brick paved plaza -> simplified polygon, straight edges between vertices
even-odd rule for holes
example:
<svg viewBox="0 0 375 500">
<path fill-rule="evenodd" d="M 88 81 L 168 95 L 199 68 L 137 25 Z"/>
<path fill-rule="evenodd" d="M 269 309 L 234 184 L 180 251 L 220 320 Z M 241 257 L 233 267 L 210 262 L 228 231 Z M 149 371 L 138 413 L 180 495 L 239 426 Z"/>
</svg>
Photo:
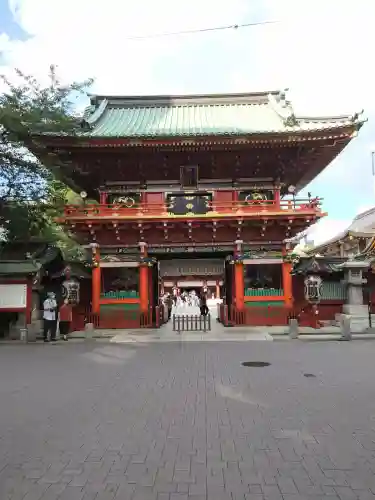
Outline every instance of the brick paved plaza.
<svg viewBox="0 0 375 500">
<path fill-rule="evenodd" d="M 178 343 L 119 345 L 102 342 L 71 342 L 67 344 L 0 346 L 0 500 L 113 500 L 204 500 L 266 500 L 335 499 L 346 500 L 375 498 L 375 343 L 358 341 L 349 343 L 323 342 L 293 342 L 200 343 Z M 243 361 L 267 361 L 271 366 L 260 368 L 241 367 Z"/>
</svg>

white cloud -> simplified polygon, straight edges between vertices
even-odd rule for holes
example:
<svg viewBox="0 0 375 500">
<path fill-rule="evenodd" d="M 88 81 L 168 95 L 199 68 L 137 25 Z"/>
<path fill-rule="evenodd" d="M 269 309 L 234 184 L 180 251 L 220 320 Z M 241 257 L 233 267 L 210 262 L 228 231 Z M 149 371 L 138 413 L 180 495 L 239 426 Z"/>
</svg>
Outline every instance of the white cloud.
<svg viewBox="0 0 375 500">
<path fill-rule="evenodd" d="M 4 65 L 0 72 L 16 66 L 41 78 L 46 76 L 50 63 L 58 64 L 58 73 L 66 80 L 94 77 L 96 81 L 93 91 L 101 93 L 132 94 L 228 92 L 290 88 L 290 95 L 297 113 L 316 114 L 350 113 L 365 108 L 366 114 L 375 113 L 375 100 L 373 96 L 373 62 L 370 55 L 374 44 L 375 0 L 358 0 L 351 2 L 336 0 L 200 0 L 181 2 L 146 0 L 136 2 L 129 0 L 64 0 L 63 4 L 57 0 L 8 0 L 14 14 L 20 25 L 31 36 L 25 41 L 11 41 L 5 34 L 0 34 L 0 55 Z M 366 203 L 372 196 L 369 154 L 365 153 L 361 164 L 352 165 L 352 158 L 358 157 L 357 144 L 363 149 L 373 142 L 372 127 L 361 130 L 360 141 L 356 141 L 319 177 L 326 186 L 335 186 L 335 190 L 328 189 L 330 198 L 347 196 L 355 208 L 358 204 L 356 192 L 367 193 L 360 203 Z M 245 23 L 265 19 L 278 20 L 276 24 L 233 30 L 129 41 L 132 36 Z M 351 220 L 335 220 L 341 215 L 336 211 L 333 222 L 326 218 L 320 224 L 317 238 L 331 237 L 336 227 L 348 225 Z"/>
<path fill-rule="evenodd" d="M 194 40 L 188 36 L 157 38 L 141 40 L 128 40 L 129 37 L 227 24 L 234 24 L 244 14 L 246 7 L 246 0 L 234 0 L 229 4 L 223 0 L 192 0 L 179 6 L 169 0 L 134 2 L 127 0 L 120 2 L 116 0 L 65 0 L 63 9 L 57 0 L 12 0 L 12 9 L 22 28 L 32 36 L 25 43 L 17 43 L 8 54 L 8 64 L 18 65 L 40 75 L 45 72 L 51 62 L 58 64 L 60 73 L 68 79 L 75 78 L 80 80 L 91 75 L 97 79 L 96 87 L 97 91 L 118 93 L 169 92 L 184 88 L 184 75 L 174 67 L 173 61 L 179 61 L 179 54 L 182 49 L 188 56 L 188 67 L 194 58 L 191 51 L 196 49 Z M 198 51 L 195 58 L 199 59 Z"/>
<path fill-rule="evenodd" d="M 266 61 L 262 75 L 264 81 L 284 82 L 292 86 L 295 104 L 311 112 L 323 113 L 327 110 L 338 112 L 350 112 L 357 108 L 374 106 L 372 96 L 373 92 L 372 77 L 374 69 L 369 53 L 374 43 L 373 29 L 375 20 L 375 2 L 371 0 L 357 0 L 353 2 L 344 2 L 340 0 L 266 0 L 269 12 L 281 21 L 279 24 L 265 27 L 261 32 L 261 51 L 257 54 Z"/>
<path fill-rule="evenodd" d="M 7 64 L 16 65 L 42 75 L 52 61 L 59 65 L 60 73 L 68 79 L 92 76 L 97 78 L 96 89 L 101 92 L 128 93 L 214 92 L 291 87 L 296 106 L 302 110 L 319 112 L 351 111 L 361 106 L 371 106 L 372 66 L 368 53 L 373 44 L 373 28 L 375 20 L 375 2 L 368 0 L 345 2 L 341 0 L 258 0 L 250 3 L 246 0 L 192 0 L 178 5 L 170 0 L 144 0 L 140 2 L 109 0 L 64 0 L 64 8 L 58 0 L 8 0 L 20 26 L 32 36 L 29 40 L 6 45 Z M 279 20 L 278 24 L 204 34 L 129 41 L 128 37 L 162 32 L 241 23 L 265 18 Z"/>
</svg>

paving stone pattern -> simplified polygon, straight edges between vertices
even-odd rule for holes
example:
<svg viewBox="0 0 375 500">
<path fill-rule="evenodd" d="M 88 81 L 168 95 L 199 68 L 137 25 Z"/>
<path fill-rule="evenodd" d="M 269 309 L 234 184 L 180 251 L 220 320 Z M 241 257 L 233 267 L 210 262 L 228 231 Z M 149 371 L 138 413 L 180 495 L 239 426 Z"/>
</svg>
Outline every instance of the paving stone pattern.
<svg viewBox="0 0 375 500">
<path fill-rule="evenodd" d="M 294 342 L 204 343 L 169 343 L 131 346 L 97 342 L 52 345 L 0 346 L 0 500 L 285 500 L 316 499 L 338 500 L 368 500 L 375 497 L 375 343 L 358 341 L 354 343 L 305 343 Z M 266 361 L 272 364 L 264 368 L 246 368 L 240 365 L 244 361 Z M 317 377 L 304 377 L 305 372 Z"/>
</svg>

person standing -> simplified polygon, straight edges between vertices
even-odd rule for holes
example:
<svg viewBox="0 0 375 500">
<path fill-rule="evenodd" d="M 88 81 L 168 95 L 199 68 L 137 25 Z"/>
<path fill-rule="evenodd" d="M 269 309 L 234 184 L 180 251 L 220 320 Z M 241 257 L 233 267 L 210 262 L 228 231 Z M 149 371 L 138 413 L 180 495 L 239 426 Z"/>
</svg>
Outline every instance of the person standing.
<svg viewBox="0 0 375 500">
<path fill-rule="evenodd" d="M 207 294 L 203 291 L 202 291 L 200 299 L 200 311 L 202 316 L 206 316 L 208 314 L 209 310 L 207 304 Z"/>
<path fill-rule="evenodd" d="M 72 307 L 68 299 L 64 299 L 64 301 L 60 308 L 59 315 L 59 323 L 60 335 L 62 335 L 64 341 L 68 341 L 68 335 L 70 330 L 70 326 L 72 321 Z"/>
<path fill-rule="evenodd" d="M 57 303 L 55 297 L 55 293 L 49 292 L 46 299 L 43 304 L 43 312 L 44 326 L 43 330 L 44 342 L 49 342 L 48 335 L 49 333 L 51 341 L 56 341 L 56 333 L 57 311 Z"/>
<path fill-rule="evenodd" d="M 165 304 L 167 308 L 168 312 L 168 321 L 171 317 L 172 309 L 173 305 L 173 301 L 172 296 L 168 293 L 165 300 Z"/>
</svg>

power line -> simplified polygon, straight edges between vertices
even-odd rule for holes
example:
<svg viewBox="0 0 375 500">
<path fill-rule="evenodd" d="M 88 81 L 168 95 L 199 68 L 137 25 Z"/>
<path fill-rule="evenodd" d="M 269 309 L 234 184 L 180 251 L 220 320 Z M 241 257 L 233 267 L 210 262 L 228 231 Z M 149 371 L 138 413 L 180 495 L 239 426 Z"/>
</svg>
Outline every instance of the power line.
<svg viewBox="0 0 375 500">
<path fill-rule="evenodd" d="M 137 36 L 127 37 L 126 36 L 125 40 L 135 40 L 155 38 L 181 35 L 194 34 L 208 32 L 219 31 L 233 29 L 235 30 L 243 28 L 256 26 L 261 25 L 272 24 L 277 23 L 277 21 L 270 21 L 266 21 L 247 23 L 231 25 L 222 26 L 209 28 L 196 29 L 173 32 L 158 33 L 154 34 Z"/>
</svg>

